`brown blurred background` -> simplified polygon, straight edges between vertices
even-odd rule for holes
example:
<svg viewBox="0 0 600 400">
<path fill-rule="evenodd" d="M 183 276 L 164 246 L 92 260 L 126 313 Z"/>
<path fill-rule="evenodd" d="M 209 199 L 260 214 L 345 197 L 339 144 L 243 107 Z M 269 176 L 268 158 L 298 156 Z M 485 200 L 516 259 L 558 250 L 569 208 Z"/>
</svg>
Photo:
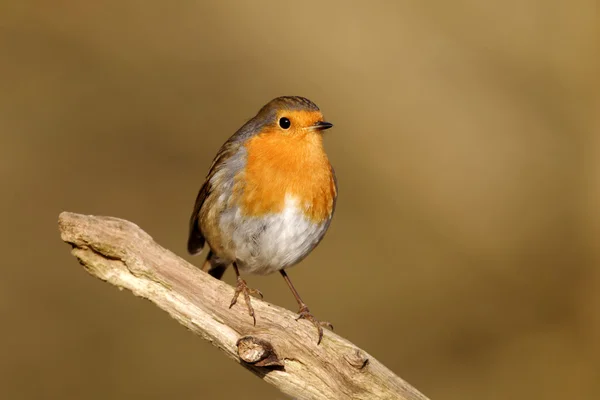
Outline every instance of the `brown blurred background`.
<svg viewBox="0 0 600 400">
<path fill-rule="evenodd" d="M 0 3 L 0 149 L 2 277 L 0 281 L 0 399 L 190 399 L 205 398 L 284 399 L 281 394 L 232 362 L 149 303 L 92 278 L 77 263 L 59 237 L 56 224 L 59 211 L 118 216 L 136 222 L 162 244 L 184 257 L 188 217 L 197 192 L 217 148 L 267 101 L 279 95 L 303 95 L 315 101 L 336 127 L 326 136 L 326 147 L 338 174 L 340 193 L 336 217 L 322 246 L 289 274 L 316 315 L 335 324 L 337 332 L 364 348 L 433 399 L 600 399 L 600 257 L 600 146 L 597 95 L 598 33 L 596 2 L 516 0 L 491 3 L 464 1 L 347 2 L 211 1 L 112 0 L 103 2 L 7 0 Z M 279 276 L 247 278 L 272 302 L 296 310 L 294 299 Z"/>
</svg>

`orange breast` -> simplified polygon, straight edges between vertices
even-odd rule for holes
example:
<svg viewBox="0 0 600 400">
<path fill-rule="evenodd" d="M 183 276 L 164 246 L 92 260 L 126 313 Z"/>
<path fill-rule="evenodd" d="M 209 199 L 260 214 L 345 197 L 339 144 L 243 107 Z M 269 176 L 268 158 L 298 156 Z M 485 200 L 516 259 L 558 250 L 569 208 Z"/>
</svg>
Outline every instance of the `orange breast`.
<svg viewBox="0 0 600 400">
<path fill-rule="evenodd" d="M 266 132 L 252 138 L 246 143 L 247 155 L 247 164 L 244 172 L 236 177 L 234 195 L 244 214 L 255 216 L 281 212 L 285 205 L 286 195 L 296 198 L 306 217 L 316 222 L 322 222 L 331 216 L 336 192 L 334 179 L 331 167 L 323 148 L 321 133 L 307 132 L 306 134 L 289 136 L 273 132 Z"/>
</svg>

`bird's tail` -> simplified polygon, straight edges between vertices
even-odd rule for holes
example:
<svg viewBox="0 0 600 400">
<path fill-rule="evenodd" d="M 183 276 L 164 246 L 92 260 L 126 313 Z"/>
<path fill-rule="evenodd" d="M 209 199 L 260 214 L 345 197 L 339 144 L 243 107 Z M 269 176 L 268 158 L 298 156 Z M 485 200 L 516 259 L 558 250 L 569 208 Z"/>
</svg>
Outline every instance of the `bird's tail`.
<svg viewBox="0 0 600 400">
<path fill-rule="evenodd" d="M 207 258 L 202 268 L 203 271 L 206 272 L 212 276 L 217 279 L 221 279 L 226 270 L 230 263 L 225 263 L 221 260 L 216 257 L 214 253 L 210 250 L 207 256 Z"/>
</svg>

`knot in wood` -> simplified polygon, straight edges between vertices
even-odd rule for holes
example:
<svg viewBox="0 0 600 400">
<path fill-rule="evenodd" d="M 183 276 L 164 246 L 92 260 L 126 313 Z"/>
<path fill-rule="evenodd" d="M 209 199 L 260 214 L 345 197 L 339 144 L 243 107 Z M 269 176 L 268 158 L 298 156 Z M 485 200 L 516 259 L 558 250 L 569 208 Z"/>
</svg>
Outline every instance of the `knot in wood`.
<svg viewBox="0 0 600 400">
<path fill-rule="evenodd" d="M 344 356 L 345 359 L 351 366 L 360 370 L 367 366 L 369 359 L 361 350 L 357 349 L 348 354 Z"/>
<path fill-rule="evenodd" d="M 251 336 L 246 336 L 239 339 L 236 344 L 238 349 L 238 354 L 241 360 L 249 364 L 260 367 L 283 367 L 284 365 L 278 357 L 271 343 L 265 340 Z"/>
</svg>

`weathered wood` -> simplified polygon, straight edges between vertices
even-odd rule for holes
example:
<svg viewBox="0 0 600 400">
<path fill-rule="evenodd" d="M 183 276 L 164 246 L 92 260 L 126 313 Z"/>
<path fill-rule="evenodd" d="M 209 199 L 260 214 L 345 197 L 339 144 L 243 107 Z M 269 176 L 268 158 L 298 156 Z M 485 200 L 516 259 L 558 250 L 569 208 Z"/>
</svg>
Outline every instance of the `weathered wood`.
<svg viewBox="0 0 600 400">
<path fill-rule="evenodd" d="M 73 246 L 72 252 L 89 273 L 116 286 L 131 290 L 135 295 L 149 299 L 183 325 L 220 349 L 228 356 L 283 392 L 298 399 L 380 399 L 427 400 L 424 396 L 367 353 L 334 333 L 326 331 L 322 343 L 317 346 L 315 327 L 307 321 L 295 321 L 296 314 L 253 297 L 253 305 L 258 317 L 257 325 L 253 326 L 244 303 L 229 309 L 233 288 L 203 272 L 155 242 L 150 236 L 133 223 L 112 217 L 88 216 L 64 212 L 59 217 L 59 226 L 62 239 Z"/>
</svg>

